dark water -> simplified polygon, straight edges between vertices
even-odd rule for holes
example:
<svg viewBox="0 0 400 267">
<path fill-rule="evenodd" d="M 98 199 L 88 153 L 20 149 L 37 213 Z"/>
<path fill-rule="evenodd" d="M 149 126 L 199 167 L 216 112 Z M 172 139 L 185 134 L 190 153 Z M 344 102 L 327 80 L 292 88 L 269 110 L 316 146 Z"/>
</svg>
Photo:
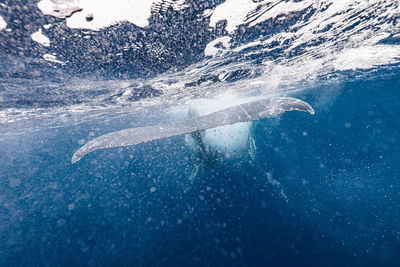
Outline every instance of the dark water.
<svg viewBox="0 0 400 267">
<path fill-rule="evenodd" d="M 30 265 L 188 265 L 286 265 L 291 266 L 400 265 L 399 251 L 400 189 L 399 134 L 400 126 L 398 122 L 400 76 L 395 70 L 356 80 L 313 88 L 299 96 L 314 105 L 316 114 L 311 116 L 298 112 L 287 113 L 278 119 L 264 119 L 257 125 L 254 136 L 257 146 L 256 158 L 253 162 L 247 158 L 232 160 L 211 168 L 202 168 L 192 182 L 187 177 L 196 162 L 193 152 L 188 149 L 182 136 L 129 148 L 99 151 L 89 155 L 76 165 L 70 165 L 71 154 L 79 147 L 78 140 L 96 126 L 83 125 L 5 137 L 1 145 L 1 214 L 1 265 L 25 264 Z M 114 126 L 107 123 L 97 125 L 100 132 L 106 132 L 123 122 L 113 122 Z"/>
</svg>

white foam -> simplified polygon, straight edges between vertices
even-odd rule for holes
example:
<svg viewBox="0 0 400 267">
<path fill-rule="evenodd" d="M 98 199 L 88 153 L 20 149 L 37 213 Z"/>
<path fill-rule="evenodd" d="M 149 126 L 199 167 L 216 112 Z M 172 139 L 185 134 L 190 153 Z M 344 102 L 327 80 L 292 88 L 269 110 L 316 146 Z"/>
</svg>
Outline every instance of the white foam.
<svg viewBox="0 0 400 267">
<path fill-rule="evenodd" d="M 6 29 L 7 25 L 6 21 L 4 20 L 2 16 L 0 16 L 0 31 L 4 29 Z"/>
<path fill-rule="evenodd" d="M 159 0 L 116 0 L 112 1 L 104 0 L 60 0 L 56 1 L 46 0 L 42 0 L 37 4 L 43 14 L 51 15 L 60 18 L 66 18 L 68 27 L 75 28 L 95 30 L 99 30 L 110 26 L 120 22 L 129 22 L 139 27 L 144 27 L 148 26 L 148 20 L 151 16 L 152 8 L 157 10 L 172 6 L 174 10 L 179 10 L 187 7 L 184 0 L 167 1 Z"/>
<path fill-rule="evenodd" d="M 206 9 L 205 11 L 204 9 L 202 16 L 205 17 L 209 17 L 213 14 L 213 10 L 211 9 Z"/>
<path fill-rule="evenodd" d="M 41 12 L 46 15 L 50 15 L 59 18 L 65 18 L 70 16 L 75 12 L 79 10 L 81 10 L 81 8 L 79 4 L 80 1 L 76 0 L 41 0 L 37 5 Z"/>
<path fill-rule="evenodd" d="M 60 64 L 65 65 L 65 62 L 61 61 L 56 58 L 56 56 L 49 54 L 44 54 L 43 57 L 45 60 L 51 62 Z"/>
<path fill-rule="evenodd" d="M 281 57 L 275 55 L 273 60 L 268 56 L 264 58 L 265 62 L 261 78 L 252 78 L 252 84 L 261 87 L 263 83 L 269 88 L 306 81 L 310 81 L 335 70 L 367 69 L 400 62 L 399 51 L 399 46 L 393 45 L 383 45 L 379 43 L 386 38 L 398 35 L 398 28 L 393 22 L 398 16 L 400 7 L 398 1 L 390 0 L 363 0 L 353 1 L 331 0 L 317 1 L 307 0 L 296 2 L 292 0 L 286 1 L 273 0 L 251 1 L 228 0 L 216 7 L 214 11 L 208 11 L 204 16 L 211 14 L 210 26 L 214 27 L 218 21 L 227 20 L 226 29 L 230 35 L 241 25 L 250 28 L 268 19 L 286 20 L 293 12 L 304 11 L 309 15 L 306 20 L 302 15 L 288 30 L 257 39 L 249 43 L 236 46 L 234 42 L 225 45 L 217 39 L 206 45 L 205 54 L 215 56 L 228 53 L 244 53 L 243 57 L 251 57 L 252 53 L 266 55 L 276 47 L 282 50 Z M 251 62 L 233 61 L 224 69 L 232 69 L 245 67 L 252 68 Z M 217 64 L 221 65 L 225 58 L 214 59 Z M 223 49 L 215 47 L 219 43 L 223 44 Z M 299 56 L 286 57 L 291 54 L 296 54 Z M 259 46 L 255 49 L 244 49 Z M 224 35 L 225 40 L 230 37 Z M 201 75 L 200 70 L 197 75 Z"/>
<path fill-rule="evenodd" d="M 217 22 L 224 20 L 228 21 L 225 29 L 228 33 L 232 33 L 236 30 L 237 26 L 241 24 L 245 21 L 247 14 L 258 6 L 260 4 L 255 3 L 251 0 L 228 0 L 223 3 L 217 6 L 211 16 L 209 25 L 212 27 L 216 26 Z"/>
<path fill-rule="evenodd" d="M 229 47 L 230 46 L 229 43 L 231 39 L 232 38 L 228 36 L 224 36 L 216 39 L 207 44 L 206 48 L 205 48 L 204 52 L 206 56 L 216 56 L 218 53 L 223 52 L 224 47 L 225 49 Z M 216 47 L 218 45 L 222 45 L 222 48 Z"/>
<path fill-rule="evenodd" d="M 50 46 L 50 42 L 49 38 L 42 33 L 42 29 L 39 29 L 38 31 L 32 34 L 31 35 L 32 40 L 41 44 L 44 46 L 48 47 Z"/>
<path fill-rule="evenodd" d="M 79 4 L 82 9 L 82 11 L 74 13 L 70 18 L 67 18 L 67 26 L 71 28 L 76 28 L 98 30 L 110 26 L 119 22 L 126 21 L 130 22 L 140 27 L 144 27 L 148 26 L 148 19 L 151 14 L 151 7 L 154 1 L 150 0 L 115 0 L 111 2 L 110 1 L 88 0 L 82 0 Z M 90 17 L 94 18 L 90 22 L 86 19 Z"/>
<path fill-rule="evenodd" d="M 380 45 L 375 46 L 363 47 L 355 48 L 351 48 L 343 50 L 337 57 L 333 64 L 336 70 L 366 69 L 385 64 L 397 63 L 400 56 L 400 46 Z"/>
<path fill-rule="evenodd" d="M 288 14 L 289 13 L 298 12 L 304 10 L 312 5 L 313 1 L 302 1 L 300 2 L 280 2 L 276 4 L 273 2 L 271 6 L 273 7 L 269 8 L 265 8 L 267 9 L 263 12 L 258 12 L 257 14 L 261 13 L 263 15 L 259 16 L 251 16 L 247 18 L 246 23 L 249 23 L 249 27 L 252 27 L 256 25 L 265 21 L 265 20 L 275 18 L 279 16 Z M 284 18 L 280 19 L 283 20 Z"/>
<path fill-rule="evenodd" d="M 312 5 L 313 1 L 289 2 L 283 2 L 275 0 L 254 1 L 252 0 L 228 0 L 216 7 L 210 19 L 210 26 L 215 27 L 217 22 L 224 20 L 227 21 L 226 29 L 230 34 L 234 32 L 239 25 L 246 23 L 251 27 L 260 23 L 268 19 L 293 12 L 304 10 Z M 209 15 L 210 11 L 203 15 Z"/>
</svg>

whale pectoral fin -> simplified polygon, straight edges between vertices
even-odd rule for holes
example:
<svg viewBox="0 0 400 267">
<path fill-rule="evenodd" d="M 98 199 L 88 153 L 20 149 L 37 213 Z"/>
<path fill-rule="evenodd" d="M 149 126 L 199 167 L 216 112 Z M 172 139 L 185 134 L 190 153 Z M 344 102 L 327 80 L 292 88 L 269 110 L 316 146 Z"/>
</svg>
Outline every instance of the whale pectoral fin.
<svg viewBox="0 0 400 267">
<path fill-rule="evenodd" d="M 74 154 L 71 161 L 74 163 L 78 161 L 87 154 L 99 149 L 136 145 L 142 143 L 169 137 L 190 133 L 204 151 L 205 147 L 202 142 L 201 134 L 203 130 L 209 129 L 241 122 L 246 122 L 254 120 L 258 120 L 271 115 L 275 115 L 283 113 L 287 111 L 297 110 L 307 112 L 314 115 L 314 109 L 307 103 L 298 99 L 286 97 L 277 98 L 265 99 L 247 103 L 225 109 L 202 116 L 196 117 L 194 112 L 189 113 L 190 119 L 186 121 L 159 126 L 151 126 L 127 129 L 106 134 L 96 138 L 83 146 Z"/>
<path fill-rule="evenodd" d="M 311 105 L 306 102 L 299 99 L 288 97 L 279 97 L 281 98 L 268 99 L 260 101 L 256 104 L 252 106 L 252 103 L 247 103 L 242 105 L 245 109 L 249 111 L 253 111 L 252 114 L 258 119 L 264 118 L 269 116 L 276 115 L 284 113 L 288 111 L 302 111 L 313 115 L 315 112 Z M 258 112 L 254 112 L 254 110 L 258 110 Z"/>
<path fill-rule="evenodd" d="M 299 99 L 291 98 L 284 98 L 288 100 L 283 102 L 285 103 L 282 103 L 282 107 L 284 110 L 285 111 L 292 111 L 294 110 L 306 112 L 314 116 L 315 112 L 311 105 L 306 102 Z"/>
<path fill-rule="evenodd" d="M 197 130 L 194 126 L 188 125 L 184 122 L 176 123 L 161 126 L 151 126 L 135 128 L 131 128 L 119 131 L 109 133 L 98 137 L 92 140 L 76 151 L 71 160 L 73 164 L 74 163 L 80 160 L 84 156 L 94 151 L 99 149 L 119 147 L 128 146 L 133 146 L 139 144 L 164 138 L 193 132 Z"/>
</svg>

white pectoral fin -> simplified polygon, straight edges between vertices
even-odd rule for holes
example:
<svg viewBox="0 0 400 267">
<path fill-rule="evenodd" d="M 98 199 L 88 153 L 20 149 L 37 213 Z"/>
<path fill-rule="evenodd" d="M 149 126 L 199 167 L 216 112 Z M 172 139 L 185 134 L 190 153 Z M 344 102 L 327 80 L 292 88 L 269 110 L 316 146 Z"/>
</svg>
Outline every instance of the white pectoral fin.
<svg viewBox="0 0 400 267">
<path fill-rule="evenodd" d="M 136 128 L 132 128 L 109 133 L 98 137 L 92 140 L 79 149 L 72 157 L 72 164 L 78 161 L 85 155 L 99 149 L 128 146 L 133 146 L 142 143 L 179 135 L 191 133 L 197 131 L 205 130 L 227 125 L 261 119 L 270 115 L 280 114 L 288 111 L 297 110 L 307 112 L 314 115 L 314 109 L 307 103 L 298 99 L 286 97 L 280 98 L 274 98 L 255 101 L 232 107 L 208 114 L 204 116 L 190 118 L 190 120 L 186 121 L 168 124 L 160 126 L 149 126 Z"/>
<path fill-rule="evenodd" d="M 109 133 L 98 137 L 92 140 L 76 151 L 72 158 L 72 163 L 79 161 L 82 157 L 96 150 L 101 149 L 118 147 L 129 146 L 133 146 L 139 144 L 164 138 L 193 132 L 197 129 L 187 125 L 183 122 L 179 123 L 175 123 L 162 126 L 151 126 L 135 128 L 131 128 Z"/>
</svg>

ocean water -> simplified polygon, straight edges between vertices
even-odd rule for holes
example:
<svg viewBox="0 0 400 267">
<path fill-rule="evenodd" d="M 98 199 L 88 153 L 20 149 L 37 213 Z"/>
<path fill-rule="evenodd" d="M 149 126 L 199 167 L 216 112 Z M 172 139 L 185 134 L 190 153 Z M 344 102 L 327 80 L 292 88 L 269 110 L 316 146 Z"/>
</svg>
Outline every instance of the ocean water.
<svg viewBox="0 0 400 267">
<path fill-rule="evenodd" d="M 0 266 L 17 266 L 111 266 L 395 266 L 400 265 L 400 93 L 400 9 L 398 1 L 244 1 L 117 1 L 113 7 L 101 1 L 97 5 L 89 1 L 43 1 L 38 2 L 6 1 L 0 5 L 0 169 Z M 253 123 L 208 133 L 211 139 L 203 138 L 213 146 L 224 146 L 217 154 L 205 155 L 187 134 L 132 146 L 98 150 L 87 155 L 75 164 L 70 163 L 73 154 L 87 142 L 103 134 L 127 128 L 164 124 L 188 119 L 188 109 L 204 114 L 253 99 L 277 97 L 295 97 L 308 103 L 316 110 L 314 115 L 296 111 L 268 117 Z"/>
</svg>

